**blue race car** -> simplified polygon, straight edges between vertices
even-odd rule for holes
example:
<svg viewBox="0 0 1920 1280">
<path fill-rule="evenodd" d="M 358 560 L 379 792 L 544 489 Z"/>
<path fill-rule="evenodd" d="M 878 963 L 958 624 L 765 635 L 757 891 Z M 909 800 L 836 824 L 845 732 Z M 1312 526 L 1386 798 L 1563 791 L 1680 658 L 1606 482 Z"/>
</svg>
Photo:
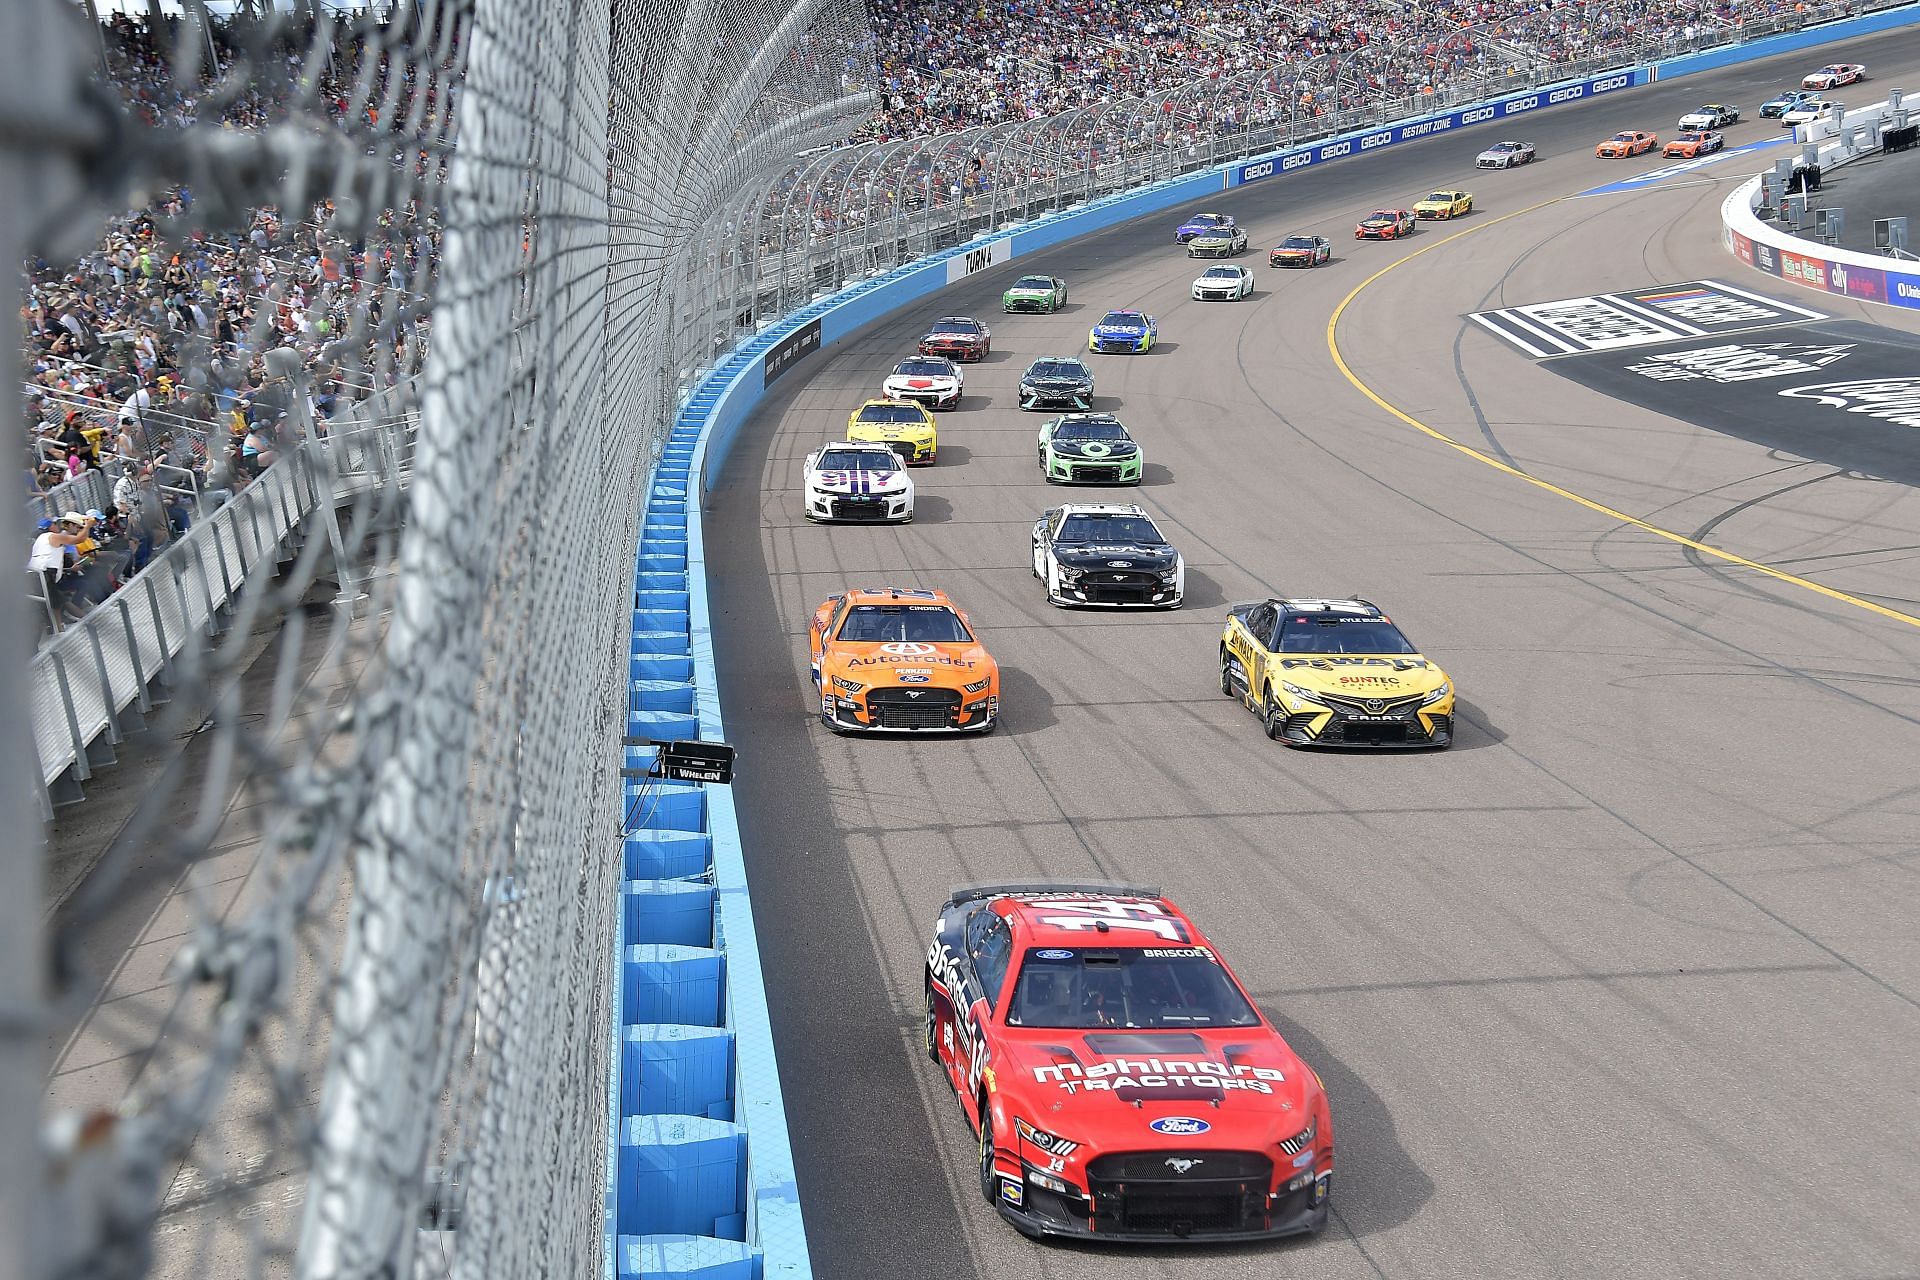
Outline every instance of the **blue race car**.
<svg viewBox="0 0 1920 1280">
<path fill-rule="evenodd" d="M 1175 234 L 1176 242 L 1183 245 L 1200 235 L 1217 230 L 1230 231 L 1235 225 L 1234 216 L 1214 213 L 1201 213 L 1193 216 L 1179 226 Z"/>
<path fill-rule="evenodd" d="M 1138 311 L 1121 309 L 1110 311 L 1090 329 L 1088 351 L 1095 353 L 1145 353 L 1150 351 L 1157 337 L 1157 322 L 1154 317 Z"/>
<path fill-rule="evenodd" d="M 1761 118 L 1776 119 L 1782 117 L 1785 113 L 1819 97 L 1819 93 L 1800 90 L 1789 90 L 1761 104 L 1758 114 Z"/>
</svg>

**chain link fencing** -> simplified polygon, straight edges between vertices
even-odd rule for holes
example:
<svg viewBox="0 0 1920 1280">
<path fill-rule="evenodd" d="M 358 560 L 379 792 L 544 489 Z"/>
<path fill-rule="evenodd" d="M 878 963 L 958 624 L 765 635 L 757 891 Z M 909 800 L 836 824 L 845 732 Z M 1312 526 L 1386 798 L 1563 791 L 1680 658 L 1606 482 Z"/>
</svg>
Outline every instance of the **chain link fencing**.
<svg viewBox="0 0 1920 1280">
<path fill-rule="evenodd" d="M 76 728 L 78 769 L 143 730 L 190 741 L 97 864 L 52 907 L 33 852 L 10 869 L 0 931 L 15 968 L 0 985 L 0 1071 L 10 1103 L 0 1185 L 25 1275 L 515 1276 L 596 1274 L 603 1265 L 628 628 L 639 504 L 686 379 L 716 356 L 681 264 L 711 238 L 724 200 L 797 152 L 845 138 L 870 112 L 864 10 L 855 0 L 404 0 L 360 9 L 310 3 L 241 6 L 237 17 L 115 18 L 97 31 L 65 0 L 16 0 L 0 13 L 1 252 L 35 266 L 30 307 L 79 312 L 104 227 L 138 204 L 134 247 L 234 270 L 231 341 L 156 316 L 184 394 L 200 396 L 195 458 L 225 450 L 224 413 L 270 386 L 284 394 L 279 458 L 198 526 L 256 552 L 230 561 L 175 548 L 28 661 L 17 600 L 9 605 L 7 813 L 29 832 L 48 795 L 35 762 L 30 697 L 79 672 L 113 690 L 99 737 Z M 162 649 L 143 631 L 129 663 L 111 647 L 148 604 L 170 626 Z M 258 507 L 271 526 L 256 548 L 242 532 Z M 312 393 L 323 378 L 340 396 L 323 416 Z M 84 425 L 112 432 L 111 416 L 87 406 Z"/>
</svg>

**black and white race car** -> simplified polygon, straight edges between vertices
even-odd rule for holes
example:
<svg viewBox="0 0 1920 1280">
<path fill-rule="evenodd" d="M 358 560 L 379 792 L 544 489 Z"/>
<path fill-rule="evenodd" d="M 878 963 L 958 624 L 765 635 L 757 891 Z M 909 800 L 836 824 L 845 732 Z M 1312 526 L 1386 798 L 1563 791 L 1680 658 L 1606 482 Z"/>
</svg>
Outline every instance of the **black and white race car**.
<svg viewBox="0 0 1920 1280">
<path fill-rule="evenodd" d="M 1185 560 L 1159 530 L 1153 519 L 1138 504 L 1068 504 L 1048 511 L 1034 527 L 1032 540 L 1033 574 L 1046 584 L 1048 602 L 1058 607 L 1079 606 L 1175 609 L 1184 602 Z"/>
<path fill-rule="evenodd" d="M 807 457 L 803 467 L 804 513 L 809 520 L 828 522 L 910 522 L 914 515 L 915 487 L 899 456 L 883 444 L 843 442 L 828 444 Z"/>
<path fill-rule="evenodd" d="M 1476 167 L 1484 169 L 1506 169 L 1533 162 L 1536 155 L 1533 143 L 1511 140 L 1507 140 L 1495 144 L 1479 153 L 1476 159 Z"/>
<path fill-rule="evenodd" d="M 1018 408 L 1025 410 L 1062 409 L 1082 411 L 1091 409 L 1094 392 L 1094 375 L 1086 363 L 1074 357 L 1041 357 L 1030 364 L 1022 375 L 1018 389 Z"/>
</svg>

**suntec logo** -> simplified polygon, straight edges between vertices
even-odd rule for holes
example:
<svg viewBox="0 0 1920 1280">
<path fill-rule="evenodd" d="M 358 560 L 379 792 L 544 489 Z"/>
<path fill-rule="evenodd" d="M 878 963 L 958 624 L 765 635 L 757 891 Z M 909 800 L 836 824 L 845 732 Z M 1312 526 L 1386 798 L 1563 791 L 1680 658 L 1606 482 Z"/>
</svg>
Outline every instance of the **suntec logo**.
<svg viewBox="0 0 1920 1280">
<path fill-rule="evenodd" d="M 1360 146 L 1363 151 L 1390 144 L 1393 140 L 1392 132 L 1382 132 L 1365 137 L 1360 140 Z"/>
<path fill-rule="evenodd" d="M 1275 172 L 1275 162 L 1270 161 L 1248 166 L 1242 169 L 1242 182 L 1250 182 L 1270 176 Z"/>
<path fill-rule="evenodd" d="M 1580 98 L 1585 92 L 1584 87 L 1580 86 L 1560 89 L 1549 94 L 1548 101 L 1549 105 Z"/>
<path fill-rule="evenodd" d="M 1596 94 L 1614 90 L 1628 86 L 1631 82 L 1631 75 L 1622 74 L 1594 82 L 1591 88 L 1591 92 Z"/>
<path fill-rule="evenodd" d="M 1463 124 L 1472 124 L 1493 118 L 1496 113 L 1494 107 L 1488 106 L 1470 110 L 1463 113 L 1461 118 Z"/>
</svg>

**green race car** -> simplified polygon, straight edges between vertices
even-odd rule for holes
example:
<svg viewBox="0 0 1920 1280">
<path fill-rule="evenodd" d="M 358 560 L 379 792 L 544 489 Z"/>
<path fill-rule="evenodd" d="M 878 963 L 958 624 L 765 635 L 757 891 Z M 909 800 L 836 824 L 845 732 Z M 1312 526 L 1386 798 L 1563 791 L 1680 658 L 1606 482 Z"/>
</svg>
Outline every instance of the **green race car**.
<svg viewBox="0 0 1920 1280">
<path fill-rule="evenodd" d="M 1050 313 L 1057 312 L 1065 306 L 1067 298 L 1067 286 L 1062 279 L 1044 275 L 1028 275 L 1020 278 L 1003 293 L 1003 308 L 1004 312 Z"/>
<path fill-rule="evenodd" d="M 1055 418 L 1040 428 L 1037 454 L 1045 479 L 1049 482 L 1140 484 L 1144 455 L 1120 421 L 1105 413 L 1078 413 Z"/>
</svg>

